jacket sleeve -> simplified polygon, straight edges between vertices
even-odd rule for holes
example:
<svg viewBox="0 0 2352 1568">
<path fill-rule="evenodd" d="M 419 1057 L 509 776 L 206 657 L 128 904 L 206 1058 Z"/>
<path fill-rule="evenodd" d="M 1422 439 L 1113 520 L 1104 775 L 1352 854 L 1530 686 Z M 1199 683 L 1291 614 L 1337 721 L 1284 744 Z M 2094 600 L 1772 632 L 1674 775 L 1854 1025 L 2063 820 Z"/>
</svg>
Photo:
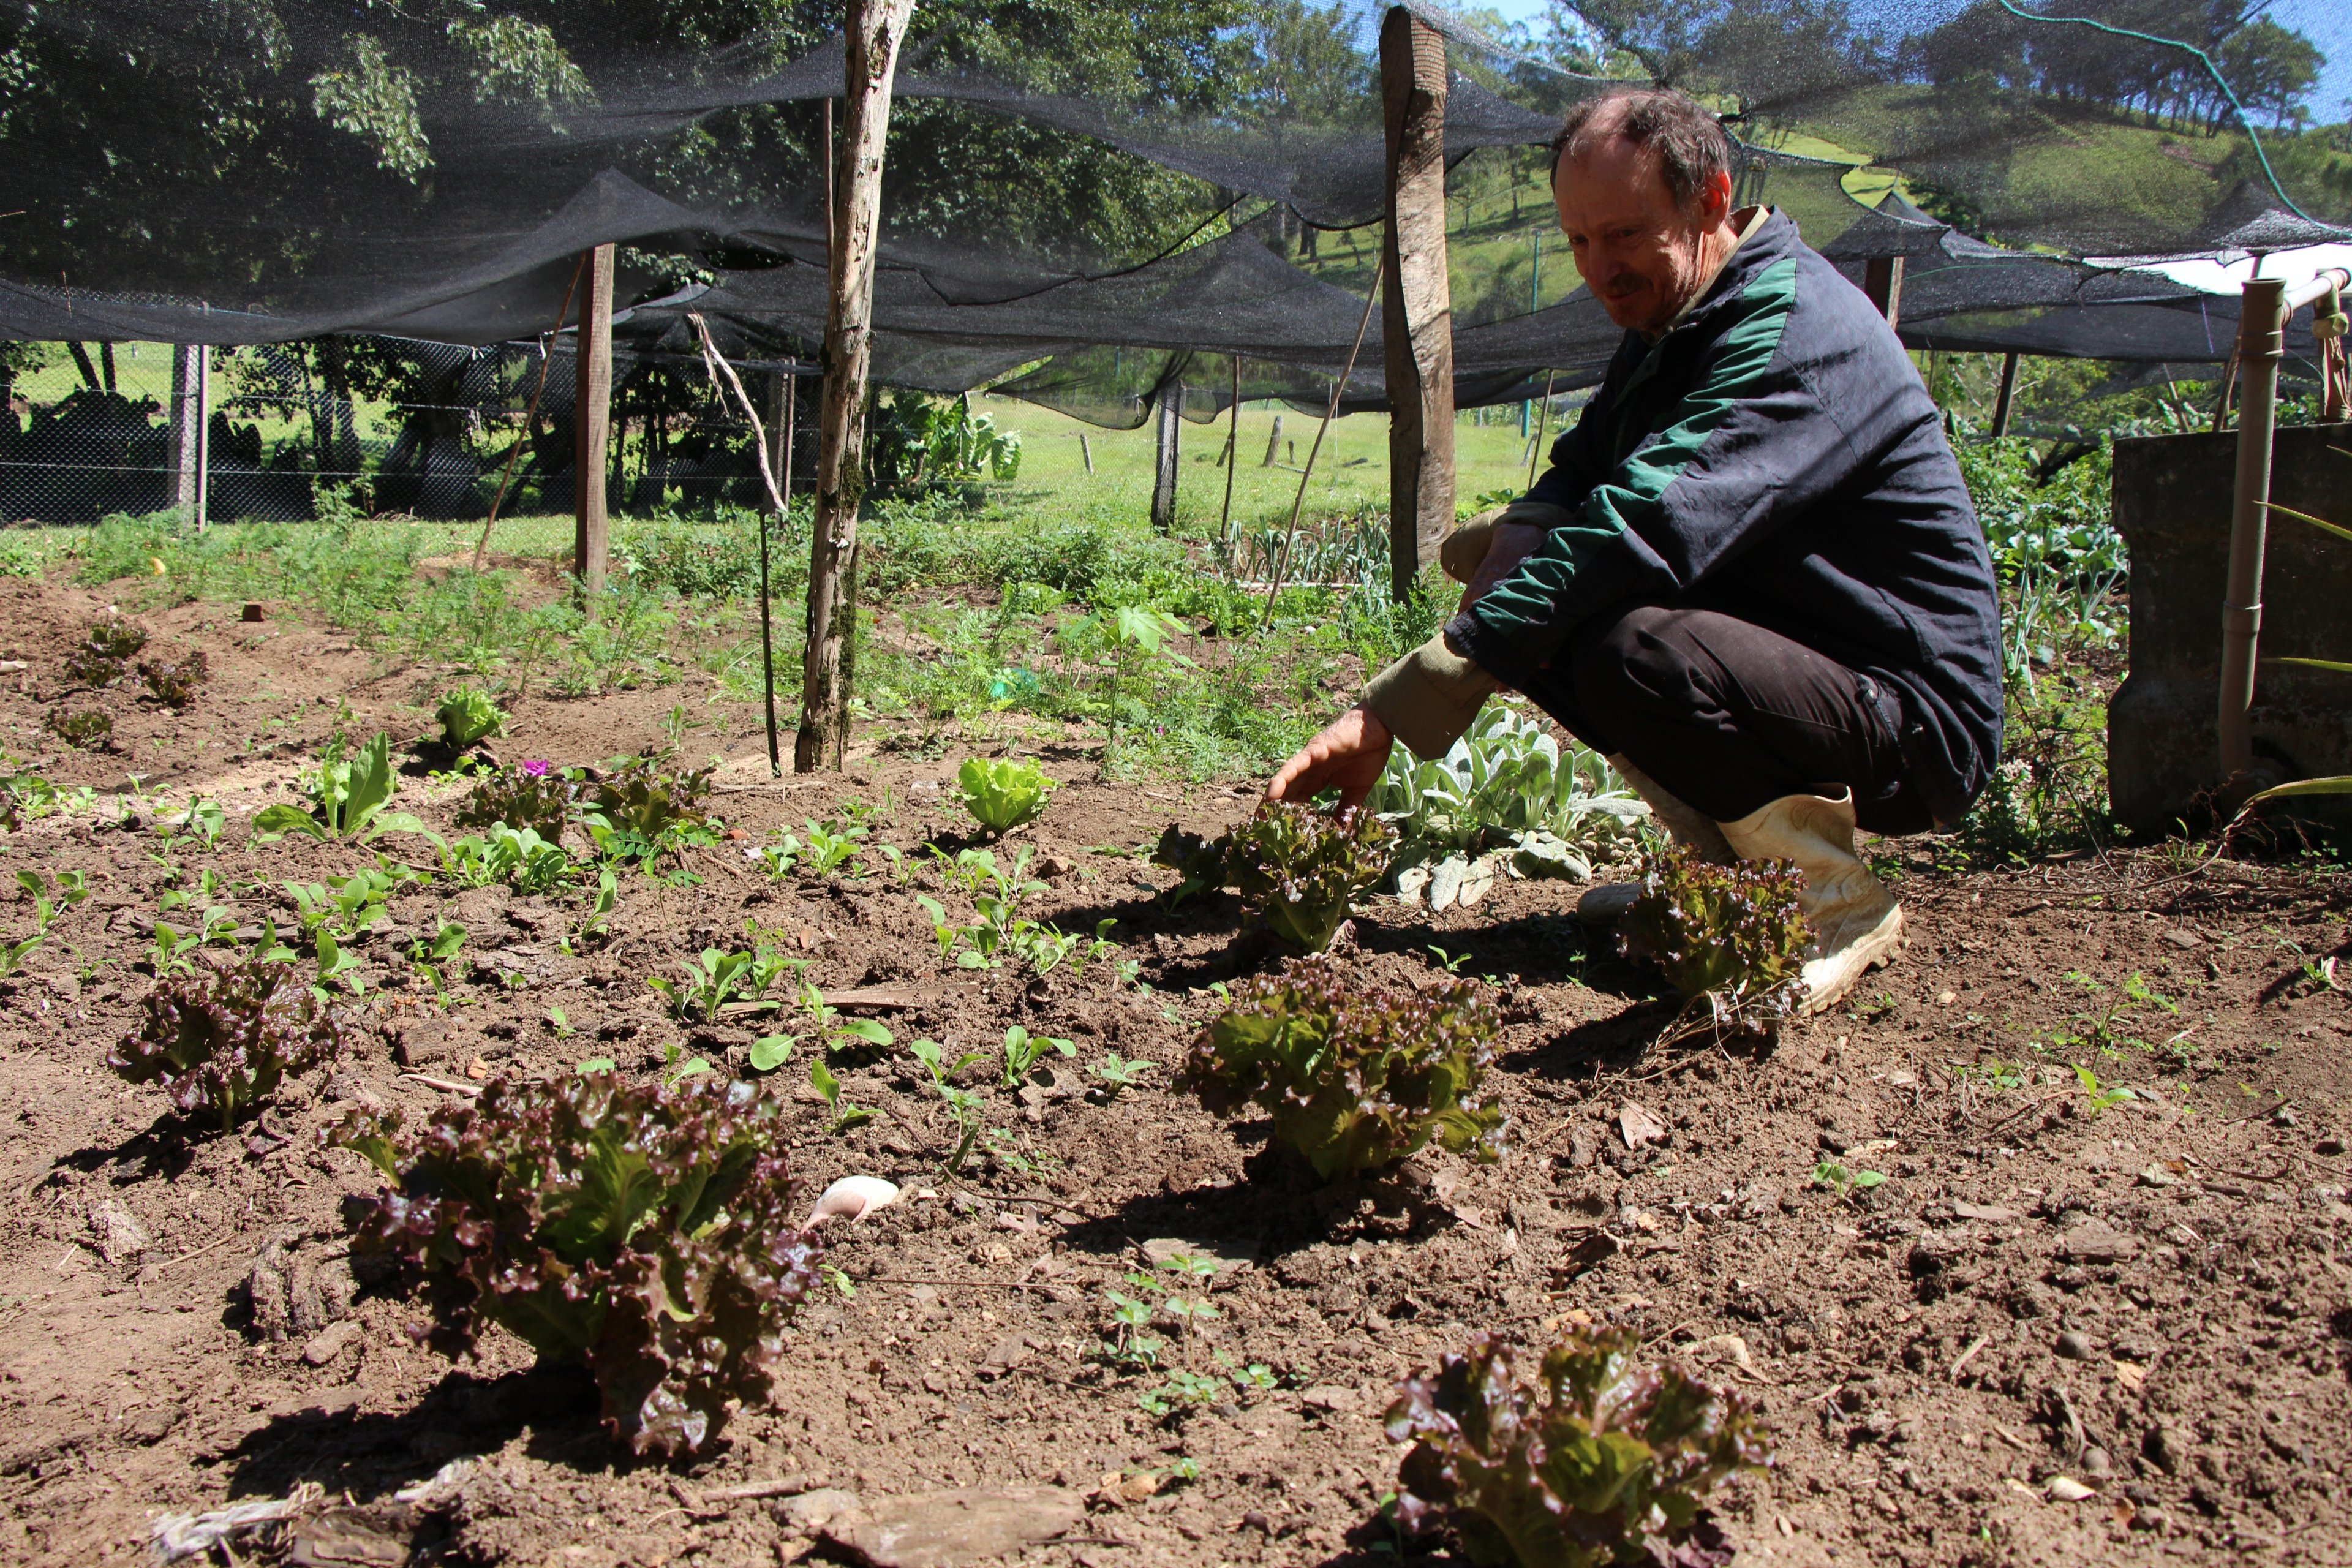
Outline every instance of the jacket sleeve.
<svg viewBox="0 0 2352 1568">
<path fill-rule="evenodd" d="M 1788 260 L 1767 268 L 1743 293 L 1737 318 L 1711 346 L 1690 386 L 1639 443 L 1589 488 L 1538 550 L 1446 629 L 1451 643 L 1507 684 L 1517 685 L 1551 659 L 1577 624 L 1607 605 L 1639 596 L 1669 595 L 1691 586 L 1784 520 L 1813 505 L 1853 474 L 1862 462 L 1835 418 L 1815 395 L 1800 357 L 1780 352 L 1794 302 L 1795 263 Z M 1573 472 L 1562 464 L 1545 477 L 1564 500 Z M 1592 461 L 1593 420 L 1579 425 L 1582 461 Z"/>
</svg>

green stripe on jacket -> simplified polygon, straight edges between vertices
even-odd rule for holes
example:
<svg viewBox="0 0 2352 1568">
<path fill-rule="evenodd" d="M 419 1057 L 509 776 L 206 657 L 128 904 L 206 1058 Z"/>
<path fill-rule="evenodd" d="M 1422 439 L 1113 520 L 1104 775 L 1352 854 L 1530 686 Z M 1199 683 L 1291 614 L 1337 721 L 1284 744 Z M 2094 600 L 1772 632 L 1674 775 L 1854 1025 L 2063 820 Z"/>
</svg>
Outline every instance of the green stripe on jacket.
<svg viewBox="0 0 2352 1568">
<path fill-rule="evenodd" d="M 1742 320 L 1727 332 L 1704 379 L 1673 405 L 1668 421 L 1589 492 L 1571 521 L 1552 530 L 1545 543 L 1478 602 L 1474 613 L 1484 625 L 1512 637 L 1554 621 L 1572 582 L 1605 552 L 1622 547 L 1622 534 L 1657 514 L 1665 494 L 1743 398 L 1758 390 L 1779 349 L 1794 305 L 1797 263 L 1791 258 L 1779 261 L 1760 271 L 1741 295 Z M 1671 341 L 1669 333 L 1629 380 L 1618 398 L 1620 405 L 1655 371 L 1657 357 Z M 1612 447 L 1622 442 L 1622 433 L 1613 432 Z"/>
</svg>

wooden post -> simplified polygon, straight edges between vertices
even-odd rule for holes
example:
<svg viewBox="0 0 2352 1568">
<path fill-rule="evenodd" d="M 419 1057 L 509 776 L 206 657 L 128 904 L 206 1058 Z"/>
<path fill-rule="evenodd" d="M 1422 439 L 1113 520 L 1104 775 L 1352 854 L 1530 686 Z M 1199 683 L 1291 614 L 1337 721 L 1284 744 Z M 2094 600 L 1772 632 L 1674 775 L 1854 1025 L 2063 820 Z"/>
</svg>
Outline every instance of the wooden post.
<svg viewBox="0 0 2352 1568">
<path fill-rule="evenodd" d="M 1232 377 L 1229 407 L 1229 434 L 1220 460 L 1224 469 L 1224 486 L 1218 536 L 1221 542 L 1229 539 L 1234 489 L 1234 472 L 1238 466 L 1238 424 L 1241 408 L 1241 356 L 1234 355 L 1232 361 Z"/>
<path fill-rule="evenodd" d="M 1278 409 L 1275 414 L 1265 457 L 1260 467 L 1269 468 L 1276 466 L 1283 437 L 1283 415 Z"/>
<path fill-rule="evenodd" d="M 2014 390 L 2020 358 L 2019 353 L 2011 352 L 2004 354 L 1990 435 L 1997 438 L 2008 436 L 2012 409 Z"/>
<path fill-rule="evenodd" d="M 1393 6 L 1384 17 L 1380 40 L 1388 154 L 1384 247 L 1387 278 L 1383 311 L 1387 388 L 1390 405 L 1391 593 L 1396 601 L 1405 600 L 1454 520 L 1454 417 L 1445 202 L 1444 131 L 1448 71 L 1443 36 L 1402 6 Z"/>
<path fill-rule="evenodd" d="M 587 292 L 575 338 L 576 426 L 574 576 L 578 593 L 593 606 L 604 589 L 608 562 L 609 524 L 605 481 L 612 384 L 612 321 L 615 246 L 608 244 L 593 247 L 586 271 Z"/>
<path fill-rule="evenodd" d="M 1878 257 L 1866 259 L 1864 290 L 1874 306 L 1892 328 L 1898 327 L 1905 264 L 1902 257 Z"/>
<path fill-rule="evenodd" d="M 840 178 L 833 180 L 827 322 L 823 352 L 825 373 L 815 494 L 802 716 L 795 741 L 795 773 L 814 773 L 823 763 L 826 741 L 840 732 L 846 709 L 843 650 L 849 620 L 845 603 L 863 486 L 863 437 L 872 343 L 871 315 L 884 158 L 896 66 L 914 0 L 849 0 L 845 26 L 845 81 Z"/>
<path fill-rule="evenodd" d="M 1086 473 L 1092 474 L 1096 472 L 1095 465 L 1091 450 L 1090 440 L 1087 433 L 1080 432 L 1077 437 L 1080 443 L 1082 458 Z"/>
<path fill-rule="evenodd" d="M 1162 386 L 1156 399 L 1156 450 L 1155 477 L 1150 505 L 1150 522 L 1154 531 L 1164 534 L 1172 532 L 1177 487 L 1182 390 L 1181 381 Z"/>
</svg>

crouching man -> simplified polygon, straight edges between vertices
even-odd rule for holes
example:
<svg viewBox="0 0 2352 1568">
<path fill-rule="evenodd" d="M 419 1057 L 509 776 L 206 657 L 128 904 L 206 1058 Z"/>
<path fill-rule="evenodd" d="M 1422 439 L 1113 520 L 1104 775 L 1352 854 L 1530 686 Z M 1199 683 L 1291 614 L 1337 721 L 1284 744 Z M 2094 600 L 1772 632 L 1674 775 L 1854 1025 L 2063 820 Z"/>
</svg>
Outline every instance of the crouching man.
<svg viewBox="0 0 2352 1568">
<path fill-rule="evenodd" d="M 1711 859 L 1781 858 L 1797 864 L 1814 946 L 1805 971 L 1809 1010 L 1825 1007 L 1902 945 L 1903 912 L 1853 848 L 1856 826 L 1886 836 L 1918 833 L 1958 819 L 2000 759 L 2002 711 L 1997 595 L 1985 543 L 1935 406 L 1893 331 L 1859 290 L 1803 244 L 1792 221 L 1769 208 L 1731 209 L 1733 146 L 1712 114 L 1679 93 L 1630 89 L 1586 101 L 1570 113 L 1554 144 L 1555 203 L 1583 280 L 1626 337 L 1578 424 L 1552 447 L 1550 468 L 1520 501 L 1464 525 L 1446 540 L 1442 563 L 1467 590 L 1442 635 L 1373 679 L 1362 700 L 1282 767 L 1268 795 L 1302 799 L 1336 786 L 1345 805 L 1362 800 L 1398 739 L 1425 759 L 1444 753 L 1498 688 L 1519 690 L 1622 770 L 1674 839 Z M 1586 892 L 1579 917 L 1610 923 L 1632 902 L 1632 883 Z"/>
</svg>

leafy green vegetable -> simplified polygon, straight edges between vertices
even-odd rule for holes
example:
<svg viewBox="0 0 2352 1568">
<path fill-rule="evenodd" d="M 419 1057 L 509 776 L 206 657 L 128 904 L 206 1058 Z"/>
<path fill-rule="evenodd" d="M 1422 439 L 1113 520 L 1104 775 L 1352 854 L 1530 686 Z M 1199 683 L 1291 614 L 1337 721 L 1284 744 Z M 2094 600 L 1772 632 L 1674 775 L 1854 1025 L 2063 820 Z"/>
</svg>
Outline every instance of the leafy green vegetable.
<svg viewBox="0 0 2352 1568">
<path fill-rule="evenodd" d="M 1323 1178 L 1393 1165 L 1432 1141 L 1489 1163 L 1500 1156 L 1507 1119 L 1495 1097 L 1480 1093 L 1500 1019 L 1477 984 L 1463 981 L 1423 990 L 1370 987 L 1326 955 L 1286 961 L 1278 973 L 1255 977 L 1234 988 L 1232 1004 L 1192 1044 L 1177 1081 L 1219 1115 L 1252 1102 L 1272 1116 L 1274 1136 L 1304 1155 Z"/>
<path fill-rule="evenodd" d="M 1717 1484 L 1740 1469 L 1762 1469 L 1772 1463 L 1769 1435 L 1739 1395 L 1709 1388 L 1674 1366 L 1638 1368 L 1639 1334 L 1624 1328 L 1573 1332 L 1545 1353 L 1536 1383 L 1522 1381 L 1517 1352 L 1499 1335 L 1479 1335 L 1463 1352 L 1444 1354 L 1435 1374 L 1406 1381 L 1385 1419 L 1391 1441 L 1413 1444 L 1402 1463 L 1395 1520 L 1409 1533 L 1450 1526 L 1472 1563 L 1522 1568 L 1597 1568 L 1603 1564 L 1713 1563 L 1729 1555 L 1691 1555 L 1675 1548 L 1704 1543 L 1713 1533 L 1701 1519 L 1701 1500 Z"/>
<path fill-rule="evenodd" d="M 1375 886 L 1386 873 L 1397 841 L 1396 832 L 1371 812 L 1355 807 L 1328 817 L 1305 802 L 1267 802 L 1223 840 L 1224 870 L 1253 919 L 1281 938 L 1308 952 L 1321 952 L 1349 915 L 1352 900 Z"/>
<path fill-rule="evenodd" d="M 503 766 L 476 785 L 458 808 L 455 822 L 459 828 L 478 829 L 503 824 L 518 829 L 530 828 L 550 845 L 561 843 L 578 799 L 579 788 L 575 781 L 553 770 Z"/>
<path fill-rule="evenodd" d="M 1798 900 L 1802 877 L 1785 861 L 1761 861 L 1718 867 L 1677 846 L 1659 856 L 1619 925 L 1624 952 L 1656 963 L 1671 984 L 1686 998 L 1707 997 L 1718 1026 L 1767 1029 L 1795 1015 L 1805 995 L 1802 973 L 1809 936 Z"/>
<path fill-rule="evenodd" d="M 87 750 L 111 749 L 113 738 L 112 717 L 100 710 L 87 710 L 71 713 L 54 709 L 45 718 L 44 726 L 47 731 L 77 748 Z"/>
<path fill-rule="evenodd" d="M 441 743 L 451 752 L 464 752 L 484 740 L 501 735 L 508 715 L 485 693 L 470 686 L 459 686 L 446 694 L 435 715 L 441 727 Z"/>
<path fill-rule="evenodd" d="M 296 970 L 284 963 L 251 959 L 219 973 L 165 977 L 143 1001 L 145 1016 L 139 1032 L 124 1037 L 108 1056 L 107 1067 L 131 1083 L 158 1083 L 183 1114 L 208 1116 L 225 1131 L 274 1091 L 286 1075 L 308 1070 L 336 1058 L 344 1043 L 341 1020 L 308 988 Z"/>
<path fill-rule="evenodd" d="M 194 650 L 178 661 L 142 661 L 137 668 L 151 696 L 174 710 L 183 710 L 194 704 L 197 687 L 208 678 L 208 658 L 203 650 Z"/>
<path fill-rule="evenodd" d="M 966 760 L 960 767 L 958 797 L 983 828 L 1000 836 L 1040 817 L 1055 785 L 1033 762 L 973 757 Z"/>
<path fill-rule="evenodd" d="M 817 1239 L 800 1231 L 790 1212 L 783 1107 L 751 1084 L 705 1077 L 668 1084 L 630 1083 L 602 1070 L 548 1082 L 493 1081 L 476 1105 L 440 1109 L 415 1138 L 403 1140 L 396 1113 L 354 1113 L 323 1140 L 368 1157 L 394 1185 L 370 1205 L 352 1241 L 354 1255 L 391 1259 L 400 1281 L 431 1307 L 433 1347 L 452 1359 L 472 1352 L 484 1327 L 496 1323 L 518 1334 L 549 1363 L 584 1363 L 599 1383 L 606 1427 L 638 1453 L 691 1454 L 719 1433 L 732 1408 L 767 1395 L 785 1323 L 816 1279 Z"/>
<path fill-rule="evenodd" d="M 351 839 L 364 841 L 386 831 L 425 832 L 423 824 L 411 815 L 385 810 L 397 786 L 390 763 L 389 736 L 380 731 L 355 754 L 347 756 L 339 743 L 321 754 L 320 770 L 305 777 L 300 786 L 311 802 L 309 811 L 289 805 L 272 805 L 255 815 L 252 820 L 255 842 L 270 843 L 295 831 L 322 841 Z"/>
<path fill-rule="evenodd" d="M 1540 721 L 1507 701 L 1491 702 L 1442 759 L 1420 763 L 1401 748 L 1392 754 L 1367 805 L 1401 832 L 1399 893 L 1411 904 L 1427 893 L 1432 908 L 1447 908 L 1465 883 L 1481 885 L 1472 868 L 1479 862 L 1515 877 L 1584 879 L 1593 866 L 1633 849 L 1648 807 L 1601 755 L 1571 742 L 1564 748 Z"/>
<path fill-rule="evenodd" d="M 512 827 L 502 822 L 492 825 L 484 835 L 467 835 L 441 848 L 443 869 L 467 887 L 509 883 L 523 893 L 543 893 L 562 885 L 572 870 L 572 858 L 557 844 L 545 840 L 534 827 Z"/>
<path fill-rule="evenodd" d="M 1003 1045 L 1003 1081 L 1006 1089 L 1016 1089 L 1025 1082 L 1039 1062 L 1050 1052 L 1056 1051 L 1066 1059 L 1076 1056 L 1076 1046 L 1072 1040 L 1034 1035 L 1016 1024 L 1007 1027 Z"/>
<path fill-rule="evenodd" d="M 704 804 L 710 788 L 710 770 L 673 768 L 660 756 L 631 760 L 589 787 L 586 805 L 618 839 L 616 847 L 632 858 L 644 858 L 661 851 L 681 837 L 708 829 L 709 818 Z"/>
<path fill-rule="evenodd" d="M 1223 837 L 1212 840 L 1171 824 L 1166 827 L 1150 858 L 1153 864 L 1176 872 L 1181 879 L 1175 886 L 1161 892 L 1159 900 L 1166 908 L 1174 909 L 1190 898 L 1221 890 L 1227 885 L 1225 854 L 1228 839 Z"/>
</svg>

